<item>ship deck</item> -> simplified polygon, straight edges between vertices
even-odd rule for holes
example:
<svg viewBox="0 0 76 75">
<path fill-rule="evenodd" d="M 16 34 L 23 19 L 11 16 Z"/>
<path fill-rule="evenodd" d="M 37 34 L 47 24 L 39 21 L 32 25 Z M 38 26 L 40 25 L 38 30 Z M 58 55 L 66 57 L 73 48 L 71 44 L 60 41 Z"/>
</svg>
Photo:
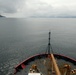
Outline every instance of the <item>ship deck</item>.
<svg viewBox="0 0 76 75">
<path fill-rule="evenodd" d="M 54 72 L 53 68 L 51 67 L 53 66 L 51 60 L 45 56 L 46 57 L 41 56 L 43 57 L 38 57 L 40 58 L 36 57 L 36 58 L 31 60 L 30 58 L 31 62 L 29 62 L 26 66 L 26 67 L 21 70 L 20 70 L 15 74 L 13 75 L 28 75 L 30 69 L 33 64 L 37 65 L 37 66 L 39 70 L 42 74 L 43 75 L 56 75 Z M 74 69 L 76 69 L 76 64 L 71 62 L 68 60 L 67 59 L 63 60 L 64 58 L 63 59 L 59 57 L 57 57 L 55 56 L 56 61 L 58 65 L 60 71 L 62 72 L 62 70 L 65 71 L 66 69 L 64 67 L 65 64 L 69 64 L 71 67 L 71 71 Z M 73 74 L 72 74 L 70 75 L 75 75 Z M 62 75 L 62 74 L 61 73 L 61 75 Z"/>
</svg>

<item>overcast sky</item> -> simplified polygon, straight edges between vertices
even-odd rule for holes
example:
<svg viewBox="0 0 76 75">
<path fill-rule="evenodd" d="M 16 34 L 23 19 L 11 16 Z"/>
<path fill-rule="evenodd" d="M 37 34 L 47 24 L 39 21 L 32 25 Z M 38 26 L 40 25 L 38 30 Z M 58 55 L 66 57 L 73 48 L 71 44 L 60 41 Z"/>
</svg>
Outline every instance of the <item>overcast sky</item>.
<svg viewBox="0 0 76 75">
<path fill-rule="evenodd" d="M 0 14 L 4 15 L 8 17 L 26 17 L 24 18 L 29 17 L 34 17 L 32 16 L 39 17 L 43 17 L 56 16 L 54 17 L 59 16 L 76 16 L 76 0 L 0 0 Z"/>
</svg>

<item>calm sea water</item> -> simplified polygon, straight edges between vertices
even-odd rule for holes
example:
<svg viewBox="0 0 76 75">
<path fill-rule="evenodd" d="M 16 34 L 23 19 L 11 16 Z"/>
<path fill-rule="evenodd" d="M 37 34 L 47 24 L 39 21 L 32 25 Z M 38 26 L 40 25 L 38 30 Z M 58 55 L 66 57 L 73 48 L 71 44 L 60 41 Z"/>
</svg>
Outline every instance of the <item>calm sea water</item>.
<svg viewBox="0 0 76 75">
<path fill-rule="evenodd" d="M 48 41 L 48 32 L 51 31 L 52 33 L 51 38 L 51 42 L 54 52 L 60 54 L 66 55 L 71 57 L 75 59 L 76 59 L 76 19 L 74 18 L 75 19 L 70 18 L 66 19 L 67 18 L 47 19 L 42 19 L 38 18 L 37 20 L 37 18 L 33 19 L 12 19 L 12 18 L 10 19 L 0 18 L 0 75 L 10 75 L 13 71 L 15 66 L 25 59 L 35 54 L 45 53 L 47 47 Z"/>
</svg>

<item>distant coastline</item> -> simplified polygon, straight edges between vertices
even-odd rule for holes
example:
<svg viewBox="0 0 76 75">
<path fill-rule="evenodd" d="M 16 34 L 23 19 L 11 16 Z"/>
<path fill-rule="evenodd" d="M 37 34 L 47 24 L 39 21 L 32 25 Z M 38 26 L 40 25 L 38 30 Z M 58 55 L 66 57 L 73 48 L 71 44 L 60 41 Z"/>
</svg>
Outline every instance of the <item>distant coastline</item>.
<svg viewBox="0 0 76 75">
<path fill-rule="evenodd" d="M 44 16 L 37 16 L 33 15 L 35 16 L 31 16 L 28 18 L 76 18 L 76 16 L 46 16 L 48 15 Z M 0 15 L 0 18 L 8 18 L 6 16 Z M 12 17 L 11 16 L 11 18 L 12 18 Z"/>
<path fill-rule="evenodd" d="M 31 16 L 31 18 L 76 18 L 76 16 Z"/>
<path fill-rule="evenodd" d="M 6 17 L 1 15 L 0 14 L 0 18 L 2 17 Z"/>
</svg>

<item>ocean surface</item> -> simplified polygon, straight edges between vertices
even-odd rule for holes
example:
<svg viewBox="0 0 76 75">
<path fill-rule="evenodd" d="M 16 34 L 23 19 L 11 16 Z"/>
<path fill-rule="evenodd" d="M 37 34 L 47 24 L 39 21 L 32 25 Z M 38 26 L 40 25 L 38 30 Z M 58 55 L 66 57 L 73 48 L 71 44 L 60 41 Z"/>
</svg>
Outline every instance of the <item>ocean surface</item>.
<svg viewBox="0 0 76 75">
<path fill-rule="evenodd" d="M 50 30 L 52 34 L 51 35 L 51 42 L 54 53 L 62 54 L 70 57 L 76 59 L 76 19 L 74 18 L 48 18 L 50 19 L 46 18 L 47 19 L 43 18 L 42 19 L 40 18 L 36 18 L 22 19 L 6 18 L 0 18 L 0 75 L 11 75 L 14 71 L 14 67 L 21 62 L 27 58 L 35 54 L 45 53 L 46 49 L 47 49 L 48 41 L 48 33 Z"/>
</svg>

